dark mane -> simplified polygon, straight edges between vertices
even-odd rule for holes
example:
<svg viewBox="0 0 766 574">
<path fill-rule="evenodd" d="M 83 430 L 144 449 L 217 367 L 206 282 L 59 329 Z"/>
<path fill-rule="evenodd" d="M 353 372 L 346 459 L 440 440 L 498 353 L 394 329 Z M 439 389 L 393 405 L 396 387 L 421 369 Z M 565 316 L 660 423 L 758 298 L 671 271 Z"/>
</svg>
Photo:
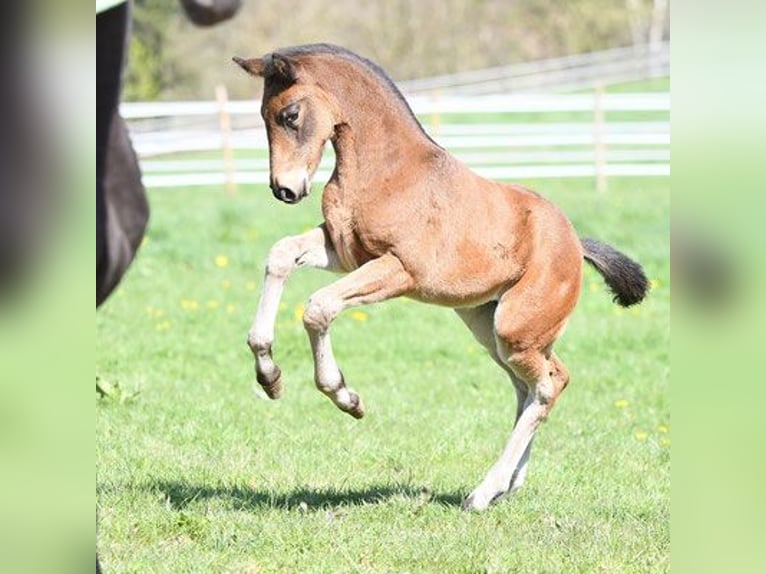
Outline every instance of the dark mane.
<svg viewBox="0 0 766 574">
<path fill-rule="evenodd" d="M 383 84 L 398 100 L 425 136 L 436 145 L 440 147 L 425 130 L 417 118 L 403 95 L 394 82 L 380 66 L 368 59 L 358 55 L 347 49 L 336 45 L 325 43 L 317 43 L 290 47 L 277 50 L 278 53 L 287 57 L 293 57 L 308 56 L 316 54 L 328 54 L 348 59 L 368 69 L 372 72 L 381 80 Z"/>
</svg>

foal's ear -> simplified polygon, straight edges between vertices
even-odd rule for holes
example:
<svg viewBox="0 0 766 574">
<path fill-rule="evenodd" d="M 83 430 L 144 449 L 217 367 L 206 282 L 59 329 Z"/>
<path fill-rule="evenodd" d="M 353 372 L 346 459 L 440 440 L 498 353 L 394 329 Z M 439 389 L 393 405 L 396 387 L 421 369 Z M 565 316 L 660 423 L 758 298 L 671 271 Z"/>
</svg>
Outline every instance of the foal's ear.
<svg viewBox="0 0 766 574">
<path fill-rule="evenodd" d="M 278 53 L 274 53 L 272 59 L 271 70 L 269 70 L 269 75 L 274 75 L 289 83 L 295 82 L 298 76 L 296 66 L 286 57 Z"/>
<path fill-rule="evenodd" d="M 298 75 L 296 66 L 286 57 L 278 53 L 274 53 L 261 58 L 246 59 L 235 56 L 232 59 L 249 74 L 260 77 L 276 77 L 289 83 L 294 83 L 297 79 Z"/>
<path fill-rule="evenodd" d="M 263 77 L 266 69 L 266 63 L 263 58 L 255 58 L 247 59 L 235 56 L 231 59 L 235 62 L 249 74 L 254 76 Z"/>
</svg>

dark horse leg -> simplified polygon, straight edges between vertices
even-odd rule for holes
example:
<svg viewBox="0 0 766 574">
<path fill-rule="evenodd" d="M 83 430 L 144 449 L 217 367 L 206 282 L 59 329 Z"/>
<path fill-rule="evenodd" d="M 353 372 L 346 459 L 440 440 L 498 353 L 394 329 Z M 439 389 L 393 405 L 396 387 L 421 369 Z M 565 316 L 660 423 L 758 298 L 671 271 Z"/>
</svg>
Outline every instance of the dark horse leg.
<svg viewBox="0 0 766 574">
<path fill-rule="evenodd" d="M 96 169 L 97 181 L 96 243 L 97 247 L 97 293 L 101 291 L 107 263 L 105 179 L 107 153 L 113 119 L 118 109 L 122 71 L 125 59 L 125 50 L 129 27 L 129 4 L 125 3 L 97 14 L 97 123 L 96 127 L 97 143 Z M 97 553 L 96 558 L 96 572 L 101 572 Z M 97 296 L 97 305 L 101 302 Z"/>
<path fill-rule="evenodd" d="M 129 16 L 130 12 L 128 2 L 97 14 L 97 123 L 96 127 L 97 143 L 96 158 L 97 214 L 97 291 L 99 280 L 104 274 L 107 264 L 106 196 L 105 187 L 108 148 L 113 118 L 118 108 L 122 76 L 125 59 L 125 51 L 129 27 Z"/>
</svg>

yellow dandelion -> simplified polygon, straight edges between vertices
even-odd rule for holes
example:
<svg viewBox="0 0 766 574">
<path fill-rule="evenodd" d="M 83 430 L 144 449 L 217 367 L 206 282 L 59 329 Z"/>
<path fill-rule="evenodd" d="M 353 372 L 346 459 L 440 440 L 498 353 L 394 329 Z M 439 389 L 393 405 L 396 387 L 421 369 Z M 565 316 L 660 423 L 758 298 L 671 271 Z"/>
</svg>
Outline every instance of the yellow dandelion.
<svg viewBox="0 0 766 574">
<path fill-rule="evenodd" d="M 670 445 L 670 439 L 667 437 L 662 437 L 660 440 L 660 445 L 664 447 L 669 447 Z"/>
<path fill-rule="evenodd" d="M 658 432 L 665 434 L 669 432 L 669 428 L 668 426 L 664 424 L 660 424 L 657 428 Z"/>
<path fill-rule="evenodd" d="M 598 291 L 599 289 L 599 284 L 594 281 L 591 281 L 589 284 L 589 291 L 592 293 L 594 293 Z"/>
<path fill-rule="evenodd" d="M 280 302 L 279 306 L 279 310 L 282 311 L 286 310 L 289 307 L 284 302 Z"/>
<path fill-rule="evenodd" d="M 226 309 L 227 313 L 235 313 L 233 312 L 237 309 L 236 308 L 233 304 L 227 304 Z"/>
<path fill-rule="evenodd" d="M 640 316 L 641 314 L 641 308 L 637 307 L 632 307 L 630 310 L 630 314 L 633 316 Z"/>
<path fill-rule="evenodd" d="M 165 320 L 155 325 L 155 330 L 160 331 L 165 331 L 169 329 L 171 325 L 170 321 Z"/>
<path fill-rule="evenodd" d="M 221 282 L 221 284 L 222 288 L 227 289 L 229 289 L 231 286 L 231 281 L 228 279 L 223 279 Z"/>
<path fill-rule="evenodd" d="M 301 303 L 300 303 L 295 306 L 294 311 L 294 316 L 297 321 L 302 321 L 305 309 L 305 306 Z"/>
<path fill-rule="evenodd" d="M 613 314 L 619 317 L 622 316 L 623 316 L 624 312 L 623 308 L 615 307 L 613 309 Z"/>
<path fill-rule="evenodd" d="M 353 311 L 350 315 L 352 319 L 362 322 L 366 321 L 368 318 L 368 314 L 362 311 Z"/>
<path fill-rule="evenodd" d="M 160 318 L 164 316 L 165 316 L 165 311 L 161 309 L 156 309 L 155 311 L 154 309 L 152 316 L 155 318 Z"/>
<path fill-rule="evenodd" d="M 619 399 L 615 401 L 614 406 L 620 409 L 622 409 L 626 408 L 629 404 L 628 400 L 624 399 Z"/>
<path fill-rule="evenodd" d="M 660 281 L 657 279 L 651 279 L 649 283 L 651 289 L 655 289 L 659 287 L 660 285 Z"/>
<path fill-rule="evenodd" d="M 643 441 L 647 439 L 648 435 L 648 433 L 644 431 L 636 431 L 635 434 L 635 438 L 640 441 Z"/>
<path fill-rule="evenodd" d="M 216 299 L 212 299 L 207 301 L 206 306 L 207 308 L 212 310 L 217 308 L 219 307 L 219 303 Z"/>
<path fill-rule="evenodd" d="M 146 245 L 150 242 L 150 238 L 146 235 L 144 235 L 141 242 L 140 246 L 142 246 L 142 247 Z"/>
<path fill-rule="evenodd" d="M 256 283 L 253 281 L 249 281 L 245 283 L 246 290 L 250 291 L 254 291 L 256 288 Z"/>
<path fill-rule="evenodd" d="M 228 266 L 229 262 L 229 258 L 225 255 L 220 254 L 215 257 L 214 261 L 216 266 L 220 268 L 224 268 Z"/>
<path fill-rule="evenodd" d="M 198 309 L 199 305 L 197 301 L 193 299 L 182 299 L 180 303 L 183 310 L 194 311 Z"/>
</svg>

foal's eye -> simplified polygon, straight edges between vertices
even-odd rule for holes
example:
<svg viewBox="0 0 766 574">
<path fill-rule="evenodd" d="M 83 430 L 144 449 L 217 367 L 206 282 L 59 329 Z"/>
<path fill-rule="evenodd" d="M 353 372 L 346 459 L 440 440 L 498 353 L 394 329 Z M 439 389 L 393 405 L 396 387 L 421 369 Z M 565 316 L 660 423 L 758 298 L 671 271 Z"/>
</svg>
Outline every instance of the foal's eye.
<svg viewBox="0 0 766 574">
<path fill-rule="evenodd" d="M 297 111 L 286 115 L 284 120 L 286 125 L 293 128 L 297 127 L 298 113 Z"/>
<path fill-rule="evenodd" d="M 299 113 L 299 107 L 296 105 L 291 105 L 286 108 L 280 112 L 280 119 L 282 124 L 287 127 L 293 129 L 297 129 L 298 125 Z"/>
</svg>

